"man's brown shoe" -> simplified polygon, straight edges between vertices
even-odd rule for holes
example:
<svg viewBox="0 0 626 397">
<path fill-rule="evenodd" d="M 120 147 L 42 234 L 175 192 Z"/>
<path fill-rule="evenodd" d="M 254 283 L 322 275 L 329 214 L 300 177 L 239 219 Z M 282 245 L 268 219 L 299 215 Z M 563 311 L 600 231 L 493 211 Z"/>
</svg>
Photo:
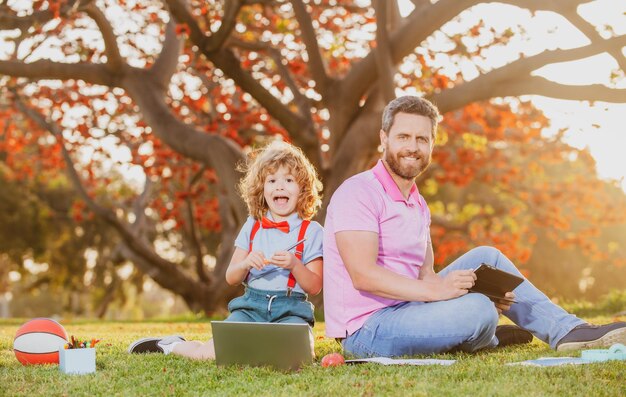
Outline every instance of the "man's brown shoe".
<svg viewBox="0 0 626 397">
<path fill-rule="evenodd" d="M 531 342 L 534 336 L 528 331 L 515 325 L 499 325 L 496 329 L 495 334 L 499 342 L 497 347 L 502 347 L 521 344 L 526 344 Z"/>
</svg>

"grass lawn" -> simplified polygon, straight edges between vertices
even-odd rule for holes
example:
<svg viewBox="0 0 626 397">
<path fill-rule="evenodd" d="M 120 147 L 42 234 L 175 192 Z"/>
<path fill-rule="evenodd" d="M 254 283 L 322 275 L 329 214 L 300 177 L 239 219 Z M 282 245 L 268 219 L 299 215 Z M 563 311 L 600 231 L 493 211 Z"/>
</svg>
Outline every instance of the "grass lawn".
<svg viewBox="0 0 626 397">
<path fill-rule="evenodd" d="M 317 362 L 294 373 L 279 373 L 266 368 L 219 368 L 212 362 L 200 362 L 179 357 L 156 354 L 146 355 L 130 355 L 125 352 L 128 344 L 139 337 L 175 334 L 180 334 L 189 339 L 207 340 L 211 329 L 207 321 L 170 322 L 141 322 L 61 321 L 69 334 L 81 338 L 97 337 L 104 339 L 97 347 L 97 372 L 89 375 L 64 375 L 56 365 L 34 366 L 22 366 L 11 351 L 15 332 L 25 320 L 1 320 L 0 325 L 0 396 L 110 396 L 114 395 L 137 396 L 175 395 L 180 396 L 216 395 L 291 396 L 377 396 L 381 395 L 440 396 L 544 396 L 548 395 L 585 396 L 626 396 L 626 362 L 618 361 L 586 365 L 545 368 L 509 366 L 503 364 L 546 356 L 566 356 L 550 350 L 546 344 L 535 339 L 532 344 L 470 354 L 445 354 L 430 357 L 459 360 L 453 366 L 383 366 L 375 364 L 322 368 L 318 362 L 325 354 L 340 350 L 338 343 L 323 337 L 323 322 L 315 326 Z M 619 319 L 596 317 L 587 319 L 600 324 Z M 569 356 L 579 356 L 577 351 Z"/>
</svg>

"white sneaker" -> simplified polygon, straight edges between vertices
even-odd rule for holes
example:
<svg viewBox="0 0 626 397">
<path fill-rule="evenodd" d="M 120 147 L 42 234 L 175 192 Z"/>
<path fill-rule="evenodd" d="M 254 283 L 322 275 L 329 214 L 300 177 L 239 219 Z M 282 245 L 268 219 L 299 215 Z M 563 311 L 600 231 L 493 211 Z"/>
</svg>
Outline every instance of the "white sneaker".
<svg viewBox="0 0 626 397">
<path fill-rule="evenodd" d="M 161 349 L 164 354 L 170 354 L 172 351 L 175 345 L 178 345 L 177 344 L 185 341 L 185 339 L 180 336 L 176 335 L 171 335 L 173 336 L 168 336 L 163 338 L 159 341 L 157 342 L 157 346 Z"/>
<path fill-rule="evenodd" d="M 128 349 L 128 353 L 138 354 L 139 353 L 165 353 L 165 349 L 161 346 L 162 343 L 167 349 L 168 345 L 169 347 L 168 354 L 174 346 L 170 346 L 172 343 L 185 341 L 185 339 L 177 335 L 173 335 L 162 338 L 150 337 L 137 340 L 130 344 Z"/>
</svg>

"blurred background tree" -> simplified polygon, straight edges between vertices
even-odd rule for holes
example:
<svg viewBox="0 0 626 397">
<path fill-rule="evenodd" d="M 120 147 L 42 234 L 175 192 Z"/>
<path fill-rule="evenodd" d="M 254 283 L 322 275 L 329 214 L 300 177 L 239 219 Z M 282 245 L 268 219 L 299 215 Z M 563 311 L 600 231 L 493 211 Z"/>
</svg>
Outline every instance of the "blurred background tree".
<svg viewBox="0 0 626 397">
<path fill-rule="evenodd" d="M 224 275 L 236 235 L 247 214 L 235 188 L 240 175 L 235 168 L 250 148 L 279 137 L 300 146 L 320 171 L 325 187 L 325 204 L 344 179 L 371 166 L 379 156 L 378 131 L 385 102 L 402 93 L 423 95 L 435 102 L 443 114 L 433 166 L 417 181 L 433 212 L 432 235 L 439 269 L 475 245 L 494 245 L 510 256 L 535 283 L 552 296 L 591 299 L 626 284 L 626 196 L 617 183 L 600 179 L 589 151 L 566 145 L 562 133 L 544 134 L 550 121 L 529 102 L 527 95 L 623 104 L 626 36 L 616 34 L 608 21 L 593 25 L 578 14 L 583 1 L 505 1 L 503 19 L 516 12 L 548 12 L 558 15 L 587 38 L 588 44 L 568 49 L 542 47 L 520 53 L 519 42 L 529 39 L 523 27 L 512 22 L 505 30 L 492 27 L 479 17 L 485 2 L 450 0 L 414 0 L 406 13 L 393 1 L 288 0 L 238 0 L 226 1 L 40 0 L 32 2 L 7 1 L 0 4 L 0 160 L 1 252 L 0 295 L 36 315 L 32 306 L 49 304 L 64 313 L 105 316 L 109 308 L 137 307 L 144 285 L 157 285 L 180 299 L 192 312 L 224 312 L 226 302 L 241 291 L 225 284 Z M 536 74 L 542 67 L 603 54 L 610 54 L 618 65 L 611 84 L 566 85 Z"/>
</svg>

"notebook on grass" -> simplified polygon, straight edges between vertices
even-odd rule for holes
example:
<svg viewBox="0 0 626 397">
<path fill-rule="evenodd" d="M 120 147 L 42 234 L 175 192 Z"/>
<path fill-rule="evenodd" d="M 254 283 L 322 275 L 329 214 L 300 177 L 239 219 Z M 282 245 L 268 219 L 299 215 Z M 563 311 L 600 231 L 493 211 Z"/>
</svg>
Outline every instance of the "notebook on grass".
<svg viewBox="0 0 626 397">
<path fill-rule="evenodd" d="M 215 350 L 216 364 L 221 366 L 232 365 L 267 366 L 282 370 L 298 369 L 304 364 L 311 363 L 314 357 L 312 332 L 307 324 L 264 323 L 211 321 Z"/>
<path fill-rule="evenodd" d="M 517 303 L 515 301 L 505 297 L 506 292 L 512 291 L 525 280 L 521 277 L 516 275 L 496 268 L 483 262 L 475 271 L 477 278 L 473 287 L 469 289 L 469 291 L 483 294 L 490 298 L 493 301 L 504 301 L 513 303 Z"/>
</svg>

